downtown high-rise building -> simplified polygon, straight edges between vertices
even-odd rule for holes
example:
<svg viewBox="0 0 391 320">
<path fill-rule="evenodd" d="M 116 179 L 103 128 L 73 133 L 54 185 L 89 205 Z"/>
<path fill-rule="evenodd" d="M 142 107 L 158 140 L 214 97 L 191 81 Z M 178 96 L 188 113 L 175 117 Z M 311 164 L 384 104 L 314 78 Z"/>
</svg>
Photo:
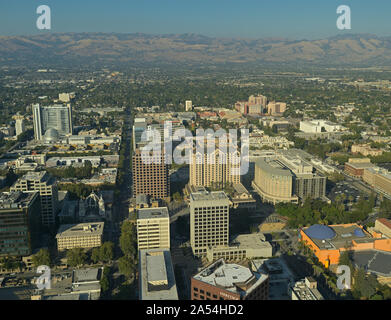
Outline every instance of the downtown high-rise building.
<svg viewBox="0 0 391 320">
<path fill-rule="evenodd" d="M 39 141 L 43 140 L 45 134 L 49 129 L 56 130 L 59 136 L 71 135 L 73 131 L 72 118 L 72 109 L 70 104 L 64 105 L 59 104 L 48 106 L 40 106 L 39 104 L 35 104 L 32 106 L 33 114 L 34 134 L 35 140 Z"/>
<path fill-rule="evenodd" d="M 10 191 L 20 191 L 28 193 L 31 192 L 39 192 L 40 199 L 41 205 L 41 217 L 42 225 L 48 227 L 55 225 L 55 216 L 57 212 L 58 204 L 58 188 L 56 179 L 46 172 L 43 171 L 39 172 L 29 172 L 17 180 L 14 184 L 10 189 Z"/>
<path fill-rule="evenodd" d="M 224 191 L 217 191 L 215 192 L 199 192 L 191 193 L 190 198 L 190 241 L 193 252 L 194 255 L 198 257 L 206 257 L 208 247 L 223 247 L 228 246 L 229 240 L 229 199 Z"/>
<path fill-rule="evenodd" d="M 195 148 L 191 156 L 192 158 L 189 167 L 189 186 L 198 186 L 222 188 L 228 185 L 239 184 L 240 182 L 240 152 L 235 148 L 230 148 L 228 144 L 226 148 L 219 148 L 217 145 L 210 153 L 206 148 L 201 152 Z"/>
<path fill-rule="evenodd" d="M 135 197 L 139 195 L 147 195 L 155 199 L 169 200 L 170 194 L 169 165 L 165 163 L 165 159 L 164 152 L 161 152 L 151 155 L 151 162 L 144 162 L 141 149 L 136 149 L 133 154 L 132 161 L 133 189 L 133 196 Z"/>
<path fill-rule="evenodd" d="M 18 191 L 16 192 L 0 193 L 0 256 L 29 256 L 39 244 L 40 218 L 40 214 L 41 210 L 38 192 L 26 193 Z"/>
</svg>

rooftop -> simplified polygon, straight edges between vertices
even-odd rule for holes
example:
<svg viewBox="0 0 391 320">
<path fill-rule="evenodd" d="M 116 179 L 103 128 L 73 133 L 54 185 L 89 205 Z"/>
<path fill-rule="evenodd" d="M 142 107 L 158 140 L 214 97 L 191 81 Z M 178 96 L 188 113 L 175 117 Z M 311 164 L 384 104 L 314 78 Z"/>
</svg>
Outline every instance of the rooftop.
<svg viewBox="0 0 391 320">
<path fill-rule="evenodd" d="M 223 200 L 230 201 L 224 191 L 213 191 L 211 192 L 197 192 L 191 193 L 190 198 L 191 201 L 214 201 Z"/>
<path fill-rule="evenodd" d="M 137 219 L 144 219 L 163 218 L 168 218 L 169 216 L 168 210 L 167 207 L 160 207 L 156 208 L 146 208 L 138 209 Z"/>
<path fill-rule="evenodd" d="M 31 193 L 24 193 L 20 191 L 15 191 L 17 192 L 0 193 L 0 210 L 5 209 L 14 209 L 27 208 L 30 204 L 30 203 L 36 196 L 37 192 Z"/>
<path fill-rule="evenodd" d="M 304 233 L 317 245 L 319 249 L 324 250 L 330 249 L 331 250 L 343 248 L 351 245 L 353 241 L 360 243 L 367 242 L 369 243 L 374 241 L 376 239 L 373 238 L 366 232 L 356 224 L 354 222 L 353 224 L 335 225 L 328 226 L 318 225 L 314 225 L 308 228 L 303 229 Z"/>
<path fill-rule="evenodd" d="M 178 296 L 176 284 L 170 251 L 167 249 L 150 249 L 146 250 L 140 250 L 139 255 L 139 271 L 140 285 L 139 290 L 140 300 L 178 300 Z"/>
<path fill-rule="evenodd" d="M 73 275 L 72 282 L 75 283 L 95 282 L 100 281 L 101 276 L 102 272 L 102 268 L 94 268 L 92 269 L 77 269 L 73 271 Z"/>
<path fill-rule="evenodd" d="M 65 237 L 75 237 L 79 236 L 96 235 L 102 235 L 103 233 L 104 226 L 104 222 L 95 222 L 93 223 L 68 224 L 61 225 L 56 236 L 56 238 Z"/>
<path fill-rule="evenodd" d="M 266 280 L 269 276 L 259 273 L 253 273 L 249 268 L 236 264 L 229 264 L 224 261 L 224 259 L 219 259 L 193 277 L 195 279 L 231 292 L 243 296 L 248 294 L 262 282 Z"/>
</svg>

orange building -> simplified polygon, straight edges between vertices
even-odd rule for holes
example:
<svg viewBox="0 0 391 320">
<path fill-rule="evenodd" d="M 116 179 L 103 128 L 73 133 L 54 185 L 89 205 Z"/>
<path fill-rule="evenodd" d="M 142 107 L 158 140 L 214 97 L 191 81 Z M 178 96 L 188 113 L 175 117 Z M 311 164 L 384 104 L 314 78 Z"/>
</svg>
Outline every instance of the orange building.
<svg viewBox="0 0 391 320">
<path fill-rule="evenodd" d="M 328 267 L 329 265 L 338 264 L 341 252 L 347 250 L 354 251 L 377 250 L 391 252 L 391 239 L 385 238 L 383 234 L 376 231 L 371 233 L 365 231 L 362 227 L 354 223 L 353 224 L 331 225 L 329 226 L 317 224 L 307 228 L 303 228 L 300 232 L 300 240 L 304 242 L 314 253 L 322 264 Z"/>
</svg>

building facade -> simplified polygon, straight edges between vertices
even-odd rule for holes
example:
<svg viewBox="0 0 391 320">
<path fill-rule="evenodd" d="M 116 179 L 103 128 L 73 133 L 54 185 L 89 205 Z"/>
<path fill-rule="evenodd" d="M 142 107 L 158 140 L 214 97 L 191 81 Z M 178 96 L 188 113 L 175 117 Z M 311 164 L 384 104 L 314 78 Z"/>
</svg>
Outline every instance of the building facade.
<svg viewBox="0 0 391 320">
<path fill-rule="evenodd" d="M 151 198 L 162 199 L 169 199 L 170 195 L 170 190 L 169 171 L 168 164 L 165 164 L 165 157 L 163 151 L 158 155 L 153 155 L 152 163 L 144 163 L 140 149 L 136 149 L 133 155 L 132 161 L 133 181 L 133 196 L 135 197 L 142 194 L 150 196 Z"/>
<path fill-rule="evenodd" d="M 267 275 L 251 271 L 249 268 L 234 264 L 229 264 L 224 261 L 224 259 L 219 259 L 197 274 L 191 279 L 191 300 L 268 300 L 269 292 L 269 278 Z"/>
<path fill-rule="evenodd" d="M 39 239 L 40 223 L 40 204 L 38 192 L 30 193 L 24 193 L 17 191 L 18 192 L 0 193 L 0 256 L 26 256 L 30 255 L 35 247 L 37 247 Z"/>
<path fill-rule="evenodd" d="M 96 223 L 91 223 L 69 224 L 61 225 L 56 236 L 57 243 L 57 247 L 58 251 L 62 251 L 68 249 L 79 248 L 83 248 L 87 249 L 101 246 L 103 241 L 104 222 L 94 222 Z"/>
<path fill-rule="evenodd" d="M 227 246 L 229 241 L 229 199 L 225 193 L 221 191 L 215 192 L 202 192 L 192 193 L 190 196 L 190 241 L 194 256 L 201 257 L 206 256 L 208 247 Z"/>
<path fill-rule="evenodd" d="M 148 249 L 166 248 L 170 248 L 170 223 L 168 211 L 167 207 L 159 207 L 157 208 L 148 208 L 138 209 L 137 214 L 137 234 L 138 248 L 139 250 Z"/>
<path fill-rule="evenodd" d="M 204 153 L 198 152 L 194 152 L 191 156 L 192 158 L 189 167 L 189 185 L 194 186 L 215 187 L 219 187 L 223 188 L 225 185 L 240 184 L 240 152 L 236 150 L 232 151 L 217 148 L 215 150 L 209 154 L 205 151 Z"/>
<path fill-rule="evenodd" d="M 57 212 L 58 206 L 58 187 L 56 179 L 49 174 L 45 172 L 41 171 L 42 172 L 29 172 L 22 177 L 18 179 L 10 189 L 10 191 L 34 192 L 38 191 L 39 193 L 41 205 L 41 217 L 42 225 L 49 227 L 55 225 L 55 217 Z"/>
<path fill-rule="evenodd" d="M 40 106 L 38 103 L 32 106 L 33 113 L 34 135 L 36 140 L 41 141 L 43 140 L 46 133 L 49 129 L 56 130 L 60 136 L 71 135 L 73 131 L 72 118 L 72 109 L 70 104 L 64 105 Z"/>
</svg>

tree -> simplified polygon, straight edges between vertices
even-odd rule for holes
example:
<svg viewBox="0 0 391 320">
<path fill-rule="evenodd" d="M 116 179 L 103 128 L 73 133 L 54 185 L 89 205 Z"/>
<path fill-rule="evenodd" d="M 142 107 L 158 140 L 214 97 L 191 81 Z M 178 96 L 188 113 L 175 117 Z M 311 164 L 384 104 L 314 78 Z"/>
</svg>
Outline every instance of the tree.
<svg viewBox="0 0 391 320">
<path fill-rule="evenodd" d="M 48 249 L 40 249 L 32 258 L 33 265 L 36 267 L 43 265 L 49 266 L 51 265 L 51 261 L 50 254 Z"/>
<path fill-rule="evenodd" d="M 108 262 L 114 259 L 114 244 L 111 242 L 106 242 L 102 244 L 102 245 L 99 249 L 99 253 L 100 261 Z"/>
<path fill-rule="evenodd" d="M 134 263 L 128 257 L 124 256 L 123 255 L 118 261 L 119 272 L 126 276 L 128 279 L 134 273 L 136 268 Z"/>
<path fill-rule="evenodd" d="M 104 293 L 109 290 L 110 286 L 110 281 L 109 277 L 111 270 L 109 267 L 104 267 L 102 277 L 100 281 L 101 289 L 102 289 L 102 293 Z"/>
<path fill-rule="evenodd" d="M 83 248 L 75 248 L 74 249 L 68 250 L 66 256 L 68 264 L 69 265 L 72 267 L 77 267 L 77 266 L 85 264 L 86 260 L 86 255 Z"/>
<path fill-rule="evenodd" d="M 135 227 L 130 221 L 126 221 L 121 225 L 120 247 L 125 256 L 132 257 L 133 257 L 137 254 L 136 247 L 136 232 Z"/>
<path fill-rule="evenodd" d="M 91 260 L 95 263 L 99 262 L 100 260 L 100 248 L 93 248 L 91 254 Z"/>
</svg>

